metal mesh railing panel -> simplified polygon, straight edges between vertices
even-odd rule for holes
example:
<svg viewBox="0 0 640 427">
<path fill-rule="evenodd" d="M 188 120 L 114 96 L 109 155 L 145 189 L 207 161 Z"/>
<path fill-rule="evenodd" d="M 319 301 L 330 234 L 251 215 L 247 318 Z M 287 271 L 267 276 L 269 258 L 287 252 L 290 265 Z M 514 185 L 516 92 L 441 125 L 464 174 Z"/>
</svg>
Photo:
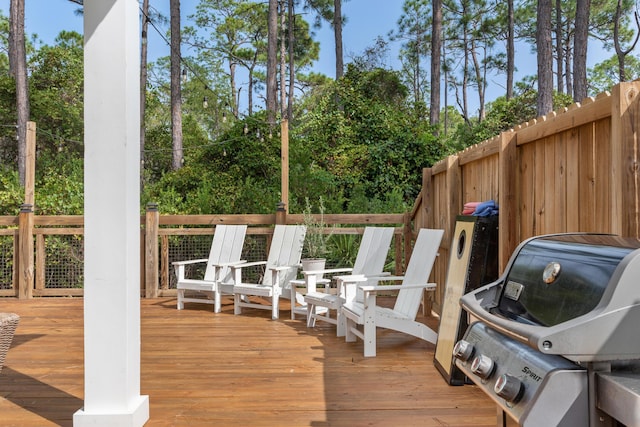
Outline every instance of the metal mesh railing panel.
<svg viewBox="0 0 640 427">
<path fill-rule="evenodd" d="M 2 290 L 13 289 L 13 275 L 14 253 L 14 236 L 4 236 L 0 236 L 0 289 Z"/>
<path fill-rule="evenodd" d="M 84 239 L 82 235 L 51 235 L 46 237 L 45 242 L 45 251 L 46 261 L 44 279 L 44 287 L 48 289 L 59 288 L 84 288 Z"/>
</svg>

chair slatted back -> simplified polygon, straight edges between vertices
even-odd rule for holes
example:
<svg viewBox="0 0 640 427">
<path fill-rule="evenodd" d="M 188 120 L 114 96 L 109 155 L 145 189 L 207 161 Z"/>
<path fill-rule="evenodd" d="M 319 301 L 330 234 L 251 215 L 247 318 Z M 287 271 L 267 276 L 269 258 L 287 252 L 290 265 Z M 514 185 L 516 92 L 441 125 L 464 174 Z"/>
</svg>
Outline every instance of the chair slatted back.
<svg viewBox="0 0 640 427">
<path fill-rule="evenodd" d="M 205 272 L 204 279 L 212 281 L 216 279 L 214 276 L 215 271 L 213 265 L 237 261 L 241 260 L 242 251 L 247 229 L 247 225 L 226 225 L 222 224 L 215 227 L 214 235 Z M 219 279 L 226 283 L 233 280 L 231 268 L 227 267 L 223 267 L 220 272 Z"/>
<path fill-rule="evenodd" d="M 419 284 L 428 283 L 429 277 L 445 230 L 421 229 L 416 240 L 410 260 L 402 284 Z M 401 313 L 415 319 L 422 299 L 423 289 L 401 289 L 398 294 L 394 308 L 395 312 Z"/>
<path fill-rule="evenodd" d="M 394 227 L 365 227 L 352 272 L 353 275 L 378 276 L 383 272 L 387 256 L 393 236 L 394 231 Z M 371 279 L 366 282 L 367 285 L 377 285 L 377 279 Z M 346 294 L 344 298 L 348 301 L 353 300 L 353 295 Z M 359 300 L 363 299 L 360 291 L 355 297 Z"/>
<path fill-rule="evenodd" d="M 306 233 L 306 227 L 302 225 L 276 225 L 274 231 L 267 260 L 267 265 L 262 284 L 271 286 L 272 277 L 269 271 L 269 267 L 284 266 L 298 266 L 300 263 L 304 241 Z M 297 272 L 297 268 L 292 268 L 285 272 L 281 272 L 279 286 L 282 287 L 291 280 L 295 279 Z"/>
</svg>

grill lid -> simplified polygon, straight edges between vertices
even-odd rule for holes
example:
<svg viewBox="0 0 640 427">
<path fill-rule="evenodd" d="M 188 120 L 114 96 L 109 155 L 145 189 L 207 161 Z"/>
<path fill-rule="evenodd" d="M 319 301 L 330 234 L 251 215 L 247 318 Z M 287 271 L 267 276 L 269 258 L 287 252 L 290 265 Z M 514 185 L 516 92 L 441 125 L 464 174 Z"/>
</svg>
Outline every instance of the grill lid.
<svg viewBox="0 0 640 427">
<path fill-rule="evenodd" d="M 640 240 L 606 235 L 583 234 L 537 236 L 520 244 L 512 256 L 504 274 L 496 281 L 464 295 L 459 302 L 471 316 L 543 353 L 560 355 L 576 362 L 591 361 L 640 360 L 640 254 Z"/>
<path fill-rule="evenodd" d="M 547 326 L 552 326 L 588 313 L 596 308 L 609 284 L 614 272 L 624 257 L 640 246 L 640 242 L 609 235 L 553 235 L 531 240 L 522 247 L 511 266 L 502 291 L 496 313 L 513 320 L 525 323 Z"/>
</svg>

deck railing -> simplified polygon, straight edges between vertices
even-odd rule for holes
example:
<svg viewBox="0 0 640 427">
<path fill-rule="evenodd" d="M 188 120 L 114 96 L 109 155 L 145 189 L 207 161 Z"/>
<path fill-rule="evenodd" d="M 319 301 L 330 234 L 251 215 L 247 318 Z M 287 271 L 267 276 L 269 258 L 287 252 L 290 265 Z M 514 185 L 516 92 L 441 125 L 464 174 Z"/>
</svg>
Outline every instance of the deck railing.
<svg viewBox="0 0 640 427">
<path fill-rule="evenodd" d="M 82 216 L 36 216 L 30 205 L 23 205 L 19 216 L 0 216 L 0 296 L 12 296 L 23 298 L 50 296 L 82 296 L 84 281 L 84 220 Z M 141 219 L 140 256 L 141 274 L 140 283 L 141 295 L 150 298 L 175 295 L 175 278 L 171 263 L 177 260 L 207 258 L 215 224 L 249 224 L 243 259 L 254 260 L 265 259 L 274 224 L 303 224 L 303 214 L 288 214 L 283 210 L 267 215 L 250 214 L 246 215 L 161 215 L 156 205 L 149 205 Z M 395 273 L 402 273 L 405 260 L 409 258 L 412 240 L 414 236 L 405 214 L 324 214 L 325 233 L 361 235 L 365 225 L 395 226 L 394 243 L 392 253 Z"/>
</svg>

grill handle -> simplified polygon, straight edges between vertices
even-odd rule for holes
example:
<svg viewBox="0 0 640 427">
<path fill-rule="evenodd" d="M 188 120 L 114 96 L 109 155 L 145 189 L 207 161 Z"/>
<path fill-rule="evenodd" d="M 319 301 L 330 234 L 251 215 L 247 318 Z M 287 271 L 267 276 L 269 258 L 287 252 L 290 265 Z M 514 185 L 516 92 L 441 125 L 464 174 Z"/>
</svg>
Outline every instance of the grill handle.
<svg viewBox="0 0 640 427">
<path fill-rule="evenodd" d="M 528 337 L 534 336 L 535 331 L 539 331 L 540 327 L 533 325 L 528 325 L 517 322 L 493 314 L 489 311 L 498 305 L 498 300 L 500 296 L 504 281 L 501 279 L 474 290 L 462 296 L 460 300 L 461 307 L 471 315 L 476 318 L 490 325 L 494 328 L 511 337 L 524 343 L 532 345 Z"/>
</svg>

